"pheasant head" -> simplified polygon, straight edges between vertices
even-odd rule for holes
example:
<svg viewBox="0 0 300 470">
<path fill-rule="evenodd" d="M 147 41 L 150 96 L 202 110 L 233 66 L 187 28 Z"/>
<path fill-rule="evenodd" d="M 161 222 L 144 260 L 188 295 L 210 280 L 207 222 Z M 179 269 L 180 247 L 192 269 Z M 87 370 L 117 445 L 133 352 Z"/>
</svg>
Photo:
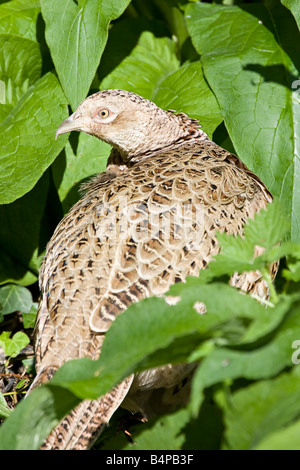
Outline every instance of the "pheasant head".
<svg viewBox="0 0 300 470">
<path fill-rule="evenodd" d="M 57 130 L 56 136 L 72 131 L 82 131 L 95 136 L 116 148 L 124 161 L 127 161 L 146 152 L 155 151 L 170 146 L 178 141 L 201 136 L 207 137 L 205 133 L 199 129 L 199 124 L 197 120 L 189 118 L 186 114 L 163 110 L 150 101 L 131 92 L 115 89 L 95 93 L 84 100 L 73 114 L 62 123 Z"/>
</svg>

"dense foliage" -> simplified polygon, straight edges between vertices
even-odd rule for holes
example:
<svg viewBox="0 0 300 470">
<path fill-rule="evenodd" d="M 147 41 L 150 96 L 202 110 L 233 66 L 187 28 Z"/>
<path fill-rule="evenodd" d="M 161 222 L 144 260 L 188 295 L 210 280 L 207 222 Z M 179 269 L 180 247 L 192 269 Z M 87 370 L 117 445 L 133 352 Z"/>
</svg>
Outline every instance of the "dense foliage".
<svg viewBox="0 0 300 470">
<path fill-rule="evenodd" d="M 98 397 L 132 372 L 169 362 L 200 361 L 193 381 L 190 404 L 186 408 L 144 424 L 127 422 L 132 436 L 129 440 L 116 424 L 123 416 L 120 410 L 95 447 L 109 449 L 300 449 L 300 292 L 300 175 L 299 152 L 300 124 L 300 5 L 298 0 L 265 0 L 256 2 L 239 0 L 196 2 L 192 0 L 12 0 L 7 2 L 0 1 L 0 225 L 0 354 L 2 377 L 17 378 L 14 388 L 0 394 L 0 414 L 4 420 L 0 430 L 0 449 L 37 449 L 52 427 L 81 399 Z M 27 384 L 24 373 L 16 373 L 15 365 L 34 374 L 33 361 L 24 354 L 31 342 L 38 295 L 37 280 L 40 263 L 47 243 L 57 223 L 79 197 L 78 188 L 85 179 L 105 168 L 109 147 L 86 134 L 63 136 L 55 141 L 55 130 L 64 118 L 91 92 L 109 88 L 121 88 L 141 94 L 163 108 L 183 111 L 200 121 L 205 131 L 220 145 L 237 154 L 266 184 L 275 197 L 275 202 L 250 222 L 243 239 L 220 235 L 221 252 L 199 278 L 189 278 L 186 283 L 173 285 L 169 294 L 181 300 L 172 306 L 158 298 L 147 299 L 132 306 L 114 322 L 106 337 L 99 361 L 83 359 L 64 365 L 49 384 L 37 389 L 13 409 L 12 395 L 20 397 Z M 263 304 L 229 286 L 228 280 L 232 272 L 259 269 L 269 283 L 268 264 L 280 258 L 279 272 L 269 301 Z M 253 261 L 254 245 L 265 247 L 263 255 Z M 197 301 L 206 305 L 205 315 L 197 314 Z"/>
</svg>

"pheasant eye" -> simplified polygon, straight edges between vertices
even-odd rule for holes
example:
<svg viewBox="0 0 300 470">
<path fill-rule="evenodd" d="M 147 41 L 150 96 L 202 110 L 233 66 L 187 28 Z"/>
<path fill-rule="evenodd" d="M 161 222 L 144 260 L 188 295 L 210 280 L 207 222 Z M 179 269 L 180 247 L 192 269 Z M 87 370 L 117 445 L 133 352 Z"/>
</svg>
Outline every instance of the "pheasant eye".
<svg viewBox="0 0 300 470">
<path fill-rule="evenodd" d="M 100 107 L 98 107 L 94 109 L 92 116 L 91 116 L 94 121 L 95 122 L 102 125 L 106 124 L 110 124 L 117 116 L 117 114 L 112 111 L 108 108 Z"/>
<path fill-rule="evenodd" d="M 103 119 L 108 117 L 110 115 L 110 111 L 107 109 L 102 109 L 98 112 L 98 116 Z"/>
</svg>

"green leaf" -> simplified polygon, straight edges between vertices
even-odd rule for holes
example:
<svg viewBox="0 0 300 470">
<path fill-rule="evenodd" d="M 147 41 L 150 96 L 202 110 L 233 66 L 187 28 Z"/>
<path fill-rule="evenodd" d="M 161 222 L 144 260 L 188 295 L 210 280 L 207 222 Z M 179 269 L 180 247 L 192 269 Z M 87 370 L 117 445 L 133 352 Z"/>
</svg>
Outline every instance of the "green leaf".
<svg viewBox="0 0 300 470">
<path fill-rule="evenodd" d="M 300 249 L 298 246 L 298 260 L 294 262 L 290 261 L 288 263 L 288 269 L 284 269 L 283 271 L 283 275 L 286 279 L 295 281 L 296 282 L 300 281 Z"/>
<path fill-rule="evenodd" d="M 20 331 L 14 334 L 12 338 L 9 337 L 11 333 L 6 331 L 0 334 L 0 344 L 4 350 L 5 354 L 9 357 L 16 357 L 24 347 L 28 345 L 30 341 L 28 336 L 24 333 Z"/>
<path fill-rule="evenodd" d="M 25 329 L 30 328 L 34 328 L 35 324 L 38 307 L 38 303 L 34 302 L 31 307 L 30 311 L 28 312 L 22 312 L 22 315 L 24 327 Z"/>
<path fill-rule="evenodd" d="M 182 432 L 190 417 L 188 410 L 184 409 L 181 409 L 175 412 L 157 419 L 154 424 L 151 422 L 143 428 L 138 436 L 135 436 L 133 444 L 128 444 L 123 448 L 126 450 L 174 450 L 181 449 L 185 439 L 184 433 Z"/>
<path fill-rule="evenodd" d="M 233 273 L 268 268 L 269 264 L 274 261 L 295 251 L 295 245 L 291 245 L 287 243 L 277 247 L 276 245 L 283 240 L 289 228 L 289 223 L 282 204 L 279 200 L 275 199 L 272 203 L 255 215 L 254 219 L 250 219 L 245 226 L 243 237 L 231 235 L 224 233 L 216 234 L 222 250 L 215 257 L 214 262 L 209 265 L 206 271 L 199 273 L 202 280 L 225 275 L 232 275 Z M 266 249 L 259 257 L 254 258 L 255 250 L 257 245 Z"/>
<path fill-rule="evenodd" d="M 140 49 L 142 48 L 138 47 L 142 33 L 147 31 L 152 33 L 157 38 L 165 38 L 169 37 L 169 30 L 163 22 L 155 19 L 149 20 L 145 16 L 141 17 L 129 18 L 125 15 L 120 20 L 111 24 L 107 44 L 103 53 L 97 73 L 100 82 L 113 71 L 125 60 L 131 62 L 128 57 L 132 54 L 137 54 Z M 152 49 L 146 52 L 152 54 Z M 146 60 L 141 57 L 139 57 L 141 61 Z M 136 76 L 130 77 L 135 80 Z M 170 58 L 168 52 L 168 62 Z M 122 40 L 126 37 L 126 41 Z M 160 64 L 160 58 L 158 58 L 159 62 Z"/>
<path fill-rule="evenodd" d="M 162 79 L 179 68 L 179 62 L 175 53 L 175 44 L 169 37 L 155 37 L 153 33 L 149 31 L 144 31 L 141 34 L 136 45 L 131 52 L 101 83 L 101 89 L 119 88 L 137 93 L 147 99 L 153 99 L 154 94 Z"/>
<path fill-rule="evenodd" d="M 266 6 L 260 4 L 237 6 L 224 6 L 201 3 L 189 4 L 186 10 L 187 25 L 194 45 L 200 54 L 205 76 L 219 103 L 229 135 L 238 154 L 245 164 L 259 176 L 274 194 L 283 201 L 291 224 L 291 234 L 294 241 L 299 240 L 300 230 L 299 156 L 300 116 L 299 96 L 291 90 L 291 82 L 299 77 L 300 35 L 293 18 L 288 10 L 283 7 L 276 1 L 266 1 Z"/>
<path fill-rule="evenodd" d="M 297 23 L 299 29 L 300 31 L 300 6 L 297 0 L 281 0 L 281 3 L 287 8 L 291 11 Z"/>
<path fill-rule="evenodd" d="M 239 450 L 253 449 L 258 445 L 263 438 L 287 425 L 291 424 L 299 416 L 300 408 L 300 379 L 298 369 L 294 368 L 291 372 L 284 373 L 272 380 L 261 381 L 249 386 L 230 395 L 228 402 L 220 393 L 218 402 L 222 406 L 225 417 L 226 428 L 225 437 L 228 445 L 230 449 Z"/>
<path fill-rule="evenodd" d="M 245 227 L 244 234 L 245 238 L 254 245 L 256 244 L 268 250 L 270 250 L 275 245 L 283 240 L 289 229 L 289 221 L 284 210 L 282 203 L 277 199 L 272 202 L 273 203 L 268 205 L 266 209 L 261 210 L 254 218 L 250 220 Z"/>
<path fill-rule="evenodd" d="M 0 123 L 4 120 L 18 103 L 22 97 L 40 76 L 42 63 L 39 46 L 37 43 L 31 40 L 15 36 L 0 34 L 0 74 L 1 88 L 0 111 Z"/>
<path fill-rule="evenodd" d="M 33 85 L 21 99 L 18 104 L 11 112 L 5 121 L 0 126 L 1 139 L 0 160 L 1 169 L 0 182 L 0 203 L 9 203 L 22 196 L 31 189 L 49 166 L 65 144 L 67 137 L 55 141 L 55 130 L 67 114 L 66 102 L 56 78 L 53 73 L 47 73 Z"/>
<path fill-rule="evenodd" d="M 300 337 L 299 302 L 291 306 L 290 301 L 293 299 L 287 299 L 283 298 L 274 309 L 268 309 L 270 319 L 274 313 L 277 318 L 277 326 L 275 321 L 269 331 L 269 337 L 266 324 L 262 333 L 261 339 L 257 344 L 260 346 L 255 348 L 255 342 L 253 350 L 236 350 L 222 347 L 213 349 L 202 361 L 194 377 L 191 405 L 194 413 L 197 413 L 200 405 L 203 399 L 203 392 L 205 388 L 218 383 L 239 378 L 245 378 L 251 380 L 269 378 L 277 374 L 285 368 L 292 366 L 292 346 L 294 339 Z M 255 332 L 259 333 L 257 325 L 253 332 L 252 340 L 255 340 Z M 245 335 L 246 340 L 251 339 L 250 333 Z M 264 334 L 267 340 L 262 342 Z M 285 312 L 290 314 L 284 318 Z M 281 326 L 280 319 L 283 319 Z"/>
<path fill-rule="evenodd" d="M 30 291 L 24 287 L 16 285 L 11 284 L 0 288 L 0 312 L 4 315 L 18 311 L 25 312 L 29 312 L 32 306 L 32 296 Z"/>
<path fill-rule="evenodd" d="M 13 411 L 12 409 L 8 408 L 6 401 L 2 393 L 0 391 L 0 418 L 6 418 L 11 415 L 12 411 Z"/>
<path fill-rule="evenodd" d="M 193 351 L 201 341 L 211 338 L 217 341 L 223 338 L 229 343 L 237 344 L 235 318 L 249 318 L 249 322 L 261 315 L 266 323 L 265 308 L 253 299 L 242 295 L 235 289 L 227 285 L 216 283 L 212 285 L 199 285 L 198 278 L 189 278 L 185 284 L 177 284 L 170 289 L 170 295 L 182 299 L 175 305 L 170 307 L 164 299 L 155 298 L 147 299 L 132 305 L 120 316 L 115 320 L 106 334 L 99 361 L 92 361 L 88 359 L 76 360 L 64 365 L 56 374 L 53 380 L 53 384 L 66 387 L 82 398 L 94 398 L 105 393 L 117 383 L 132 372 L 172 362 L 183 362 L 188 361 Z M 208 312 L 204 315 L 198 315 L 195 305 L 199 301 L 204 302 Z M 113 353 L 116 349 L 124 351 L 121 358 Z M 242 337 L 244 331 L 243 327 L 239 336 Z M 224 325 L 229 326 L 226 331 Z"/>
<path fill-rule="evenodd" d="M 0 450 L 25 450 L 38 449 L 53 427 L 62 419 L 64 415 L 78 404 L 79 400 L 72 394 L 57 387 L 44 386 L 37 389 L 18 405 L 14 412 L 2 425 L 0 429 Z"/>
<path fill-rule="evenodd" d="M 133 305 L 114 321 L 106 336 L 99 361 L 95 361 L 85 358 L 68 362 L 57 373 L 50 383 L 54 390 L 58 387 L 63 387 L 81 397 L 94 397 L 104 394 L 123 378 L 134 370 L 139 370 L 169 362 L 187 361 L 201 341 L 205 341 L 210 337 L 217 342 L 225 338 L 228 344 L 236 344 L 237 340 L 230 329 L 236 327 L 232 322 L 235 317 L 242 319 L 246 317 L 251 321 L 258 320 L 261 314 L 265 316 L 266 309 L 254 300 L 240 294 L 235 289 L 223 284 L 200 286 L 198 278 L 189 278 L 185 284 L 176 284 L 171 291 L 171 295 L 181 296 L 181 300 L 174 306 L 168 305 L 164 299 L 152 298 Z M 195 309 L 195 302 L 200 300 L 204 301 L 208 312 L 204 315 L 199 315 Z M 41 411 L 41 419 L 48 430 L 51 424 Z M 21 436 L 25 431 L 23 421 L 19 423 Z M 123 350 L 122 355 L 115 355 L 115 350 Z M 31 437 L 33 440 L 36 431 L 32 427 Z M 26 403 L 21 409 L 27 414 Z M 22 414 L 17 409 L 19 418 L 23 420 Z M 269 316 L 273 314 L 274 310 L 269 308 Z M 46 406 L 42 400 L 40 405 L 42 409 Z M 29 439 L 28 431 L 26 427 L 26 439 Z M 32 396 L 38 391 L 34 389 Z M 272 327 L 277 327 L 273 322 Z M 262 324 L 266 323 L 266 317 Z"/>
<path fill-rule="evenodd" d="M 300 450 L 299 436 L 300 430 L 300 422 L 299 420 L 294 423 L 277 431 L 272 432 L 262 439 L 258 445 L 253 449 L 258 450 Z"/>
<path fill-rule="evenodd" d="M 222 118 L 218 104 L 205 79 L 203 73 L 201 62 L 198 61 L 193 63 L 182 66 L 175 72 L 162 80 L 154 96 L 155 102 L 161 107 L 165 109 L 174 109 L 177 111 L 183 111 L 191 117 L 198 119 L 205 132 L 211 137 L 217 126 L 222 122 Z"/>
<path fill-rule="evenodd" d="M 86 96 L 96 72 L 108 37 L 108 28 L 111 21 L 119 17 L 128 5 L 129 0 L 116 0 L 112 2 L 108 0 L 78 0 L 78 4 L 72 0 L 66 0 L 58 2 L 54 0 L 41 0 L 42 13 L 46 26 L 46 40 L 62 86 L 71 106 L 74 110 Z"/>
<path fill-rule="evenodd" d="M 39 1 L 27 0 L 11 0 L 13 1 L 6 2 L 0 5 L 0 34 L 10 34 L 22 37 L 27 39 L 36 40 L 36 25 L 37 17 L 40 11 L 40 5 Z"/>
</svg>

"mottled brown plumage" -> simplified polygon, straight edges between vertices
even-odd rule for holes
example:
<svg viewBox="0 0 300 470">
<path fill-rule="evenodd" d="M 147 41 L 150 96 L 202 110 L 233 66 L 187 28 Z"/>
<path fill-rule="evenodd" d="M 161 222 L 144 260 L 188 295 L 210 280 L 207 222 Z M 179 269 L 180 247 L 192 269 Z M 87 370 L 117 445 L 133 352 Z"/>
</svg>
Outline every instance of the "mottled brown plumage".
<svg viewBox="0 0 300 470">
<path fill-rule="evenodd" d="M 271 201 L 272 197 L 262 182 L 236 157 L 212 142 L 200 128 L 198 122 L 185 115 L 162 110 L 153 103 L 129 92 L 118 90 L 109 90 L 90 95 L 58 129 L 57 135 L 74 130 L 87 132 L 113 145 L 106 171 L 93 178 L 85 189 L 86 193 L 59 224 L 48 245 L 40 276 L 41 296 L 36 328 L 36 361 L 37 375 L 34 386 L 48 380 L 63 363 L 71 359 L 88 356 L 94 359 L 99 357 L 104 336 L 112 321 L 132 303 L 151 295 L 162 296 L 173 283 L 184 281 L 186 276 L 197 275 L 219 251 L 216 231 L 242 235 L 244 224 Z M 183 380 L 191 375 L 192 365 L 166 366 L 129 377 L 112 391 L 98 400 L 83 402 L 50 434 L 43 449 L 81 449 L 89 447 L 120 404 L 133 412 L 140 411 L 146 415 L 185 400 L 187 392 L 171 394 L 172 387 L 178 391 Z M 268 289 L 259 272 L 235 274 L 231 281 L 233 285 L 264 298 L 268 297 Z"/>
</svg>

